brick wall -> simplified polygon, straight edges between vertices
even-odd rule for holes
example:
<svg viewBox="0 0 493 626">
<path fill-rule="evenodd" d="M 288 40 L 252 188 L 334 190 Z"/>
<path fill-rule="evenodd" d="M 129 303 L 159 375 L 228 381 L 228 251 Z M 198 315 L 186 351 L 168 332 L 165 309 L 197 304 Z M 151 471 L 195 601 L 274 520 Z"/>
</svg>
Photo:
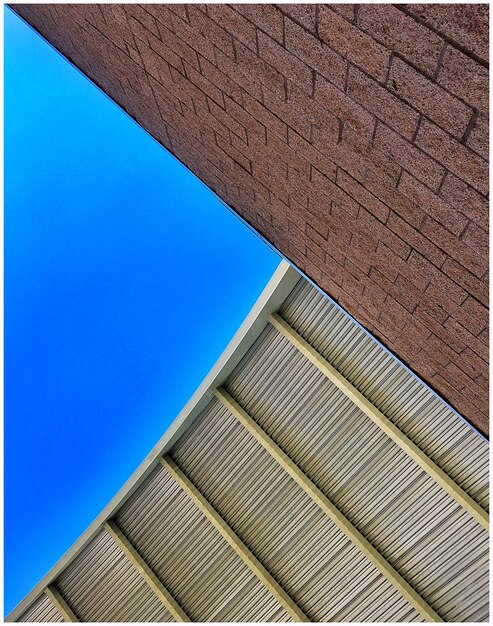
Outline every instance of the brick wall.
<svg viewBox="0 0 493 626">
<path fill-rule="evenodd" d="M 32 25 L 233 208 L 482 431 L 487 432 L 487 283 L 488 19 L 487 5 L 331 5 L 14 5 L 15 10 Z"/>
</svg>

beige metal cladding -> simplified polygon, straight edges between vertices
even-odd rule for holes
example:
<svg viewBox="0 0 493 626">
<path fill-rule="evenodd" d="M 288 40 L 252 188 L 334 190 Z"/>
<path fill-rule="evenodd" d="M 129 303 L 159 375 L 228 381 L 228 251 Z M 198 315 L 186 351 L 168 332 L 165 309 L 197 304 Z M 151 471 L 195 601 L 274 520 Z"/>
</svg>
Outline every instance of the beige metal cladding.
<svg viewBox="0 0 493 626">
<path fill-rule="evenodd" d="M 125 554 L 135 568 L 141 575 L 147 584 L 160 600 L 176 621 L 183 622 L 190 622 L 190 619 L 144 560 L 135 549 L 122 532 L 118 526 L 113 520 L 109 520 L 104 527 Z"/>
<path fill-rule="evenodd" d="M 173 596 L 186 611 L 192 621 L 230 621 L 289 621 L 289 616 L 227 542 L 167 471 L 159 464 L 139 491 L 117 513 L 117 522 L 145 558 L 149 565 Z"/>
<path fill-rule="evenodd" d="M 401 431 L 331 365 L 306 341 L 288 324 L 278 314 L 273 314 L 269 319 L 270 323 L 280 332 L 340 390 L 407 454 L 419 465 L 452 497 L 479 523 L 487 530 L 489 526 L 489 514 L 412 441 Z"/>
<path fill-rule="evenodd" d="M 258 442 L 280 465 L 290 476 L 317 505 L 358 548 L 369 560 L 426 621 L 437 622 L 443 621 L 440 617 L 426 602 L 405 580 L 377 551 L 367 540 L 351 523 L 279 447 L 231 397 L 222 389 L 216 389 L 216 396 L 240 422 Z"/>
<path fill-rule="evenodd" d="M 280 333 L 270 325 L 223 386 L 235 400 L 358 529 L 444 620 L 451 621 L 481 621 L 487 618 L 488 554 L 487 532 L 416 463 Z M 279 314 L 384 413 L 465 491 L 486 509 L 488 485 L 488 447 L 487 443 L 340 310 L 304 281 L 298 285 L 280 308 Z"/>
<path fill-rule="evenodd" d="M 175 462 L 204 495 L 218 513 L 257 557 L 296 603 L 314 621 L 420 621 L 420 616 L 396 590 L 292 479 L 274 459 L 218 400 L 214 399 L 188 432 L 173 448 L 171 455 Z M 215 433 L 212 438 L 206 433 Z"/>
<path fill-rule="evenodd" d="M 195 622 L 357 622 L 488 621 L 488 443 L 469 425 L 324 295 L 283 263 L 237 337 L 138 474 L 78 545 L 9 617 L 10 621 L 61 621 L 75 615 L 80 621 L 105 622 L 118 621 L 156 622 L 188 619 Z"/>
<path fill-rule="evenodd" d="M 187 494 L 193 502 L 262 583 L 296 622 L 306 622 L 310 621 L 304 613 L 281 587 L 254 555 L 220 516 L 169 456 L 160 457 L 160 462 L 166 470 Z"/>
<path fill-rule="evenodd" d="M 348 381 L 405 434 L 480 505 L 488 511 L 489 487 L 489 447 L 485 439 L 477 433 L 449 407 L 336 306 L 306 282 L 301 280 L 279 308 L 278 314 Z"/>
<path fill-rule="evenodd" d="M 20 617 L 17 621 L 28 623 L 32 622 L 35 623 L 57 623 L 66 621 L 45 593 L 42 593 Z"/>
<path fill-rule="evenodd" d="M 79 621 L 71 609 L 57 590 L 54 586 L 50 585 L 45 589 L 45 593 L 65 622 L 77 622 Z"/>
<path fill-rule="evenodd" d="M 72 561 L 57 579 L 57 588 L 81 622 L 112 622 L 127 621 L 131 622 L 174 621 L 173 617 L 138 570 L 106 529 L 102 528 L 98 534 L 80 554 L 77 558 Z"/>
</svg>

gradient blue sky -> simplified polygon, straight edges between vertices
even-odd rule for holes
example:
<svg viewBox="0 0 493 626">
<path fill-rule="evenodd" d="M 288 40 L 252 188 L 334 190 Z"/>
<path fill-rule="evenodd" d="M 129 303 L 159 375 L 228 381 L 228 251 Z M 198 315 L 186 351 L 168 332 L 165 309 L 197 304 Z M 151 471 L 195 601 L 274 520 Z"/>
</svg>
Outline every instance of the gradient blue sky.
<svg viewBox="0 0 493 626">
<path fill-rule="evenodd" d="M 87 527 L 145 457 L 218 358 L 281 260 L 220 204 L 203 185 L 13 13 L 5 7 L 5 580 L 5 613 L 9 613 Z"/>
</svg>

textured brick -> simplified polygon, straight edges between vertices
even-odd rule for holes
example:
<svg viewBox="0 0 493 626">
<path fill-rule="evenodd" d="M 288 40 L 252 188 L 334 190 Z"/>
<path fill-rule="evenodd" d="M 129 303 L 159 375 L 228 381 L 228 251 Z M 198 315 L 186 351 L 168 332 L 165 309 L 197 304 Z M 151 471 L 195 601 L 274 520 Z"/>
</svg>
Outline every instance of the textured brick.
<svg viewBox="0 0 493 626">
<path fill-rule="evenodd" d="M 316 169 L 314 169 L 312 173 L 312 182 L 317 192 L 322 193 L 332 201 L 336 202 L 339 206 L 345 209 L 348 213 L 354 217 L 357 217 L 359 209 L 358 203 L 353 198 Z"/>
<path fill-rule="evenodd" d="M 190 26 L 189 22 L 178 15 L 172 14 L 168 11 L 170 18 L 166 18 L 166 14 L 162 15 L 163 7 L 159 5 L 158 9 L 157 18 L 167 29 L 173 30 L 178 37 L 185 43 L 193 41 L 193 49 L 211 62 L 215 64 L 215 47 L 211 41 L 205 37 L 197 30 Z M 165 38 L 165 31 L 160 27 L 161 36 Z"/>
<path fill-rule="evenodd" d="M 345 59 L 320 41 L 317 37 L 313 36 L 301 27 L 289 19 L 285 19 L 285 45 L 287 49 L 340 89 L 344 90 L 348 62 Z M 283 5 L 287 7 L 292 5 Z"/>
<path fill-rule="evenodd" d="M 384 202 L 389 207 L 411 225 L 417 228 L 422 224 L 425 214 L 423 207 L 415 202 L 412 198 L 402 193 L 386 181 L 380 176 L 374 172 L 368 170 L 363 180 L 365 187 Z M 405 176 L 403 172 L 401 179 Z"/>
<path fill-rule="evenodd" d="M 427 74 L 432 75 L 436 69 L 442 48 L 444 43 L 441 37 L 418 23 L 412 18 L 406 15 L 397 7 L 381 4 L 361 4 L 358 16 L 358 26 L 369 33 L 376 39 L 393 51 L 401 55 Z"/>
<path fill-rule="evenodd" d="M 171 4 L 173 5 L 168 5 L 169 7 L 169 11 L 173 12 L 183 20 L 188 22 L 189 21 L 188 12 L 188 5 L 180 4 Z"/>
<path fill-rule="evenodd" d="M 464 357 L 461 362 L 461 365 L 464 370 L 473 380 L 478 378 L 488 371 L 487 362 L 481 358 L 474 353 L 470 348 L 466 347 L 462 355 Z"/>
<path fill-rule="evenodd" d="M 459 308 L 467 298 L 467 294 L 463 289 L 456 287 L 448 297 L 444 298 L 447 293 L 447 286 L 454 283 L 447 279 L 443 274 L 438 272 L 434 277 L 426 289 L 424 303 L 428 297 L 430 298 L 448 314 L 454 316 Z"/>
<path fill-rule="evenodd" d="M 263 31 L 278 41 L 282 43 L 283 37 L 283 18 L 282 14 L 277 8 L 272 5 L 266 4 L 235 4 L 234 8 Z"/>
<path fill-rule="evenodd" d="M 219 5 L 14 5 L 32 24 L 252 226 L 297 265 L 480 428 L 486 429 L 487 374 L 488 228 L 486 161 L 487 149 L 487 70 L 482 58 L 486 39 L 485 8 L 477 5 Z"/>
<path fill-rule="evenodd" d="M 158 24 L 154 16 L 149 13 L 145 6 L 135 5 L 137 4 L 133 4 L 126 7 L 128 18 L 132 17 L 142 25 L 144 29 L 150 32 L 156 36 L 156 38 L 160 36 Z M 99 9 L 98 5 L 87 5 L 92 6 Z"/>
<path fill-rule="evenodd" d="M 484 197 L 461 180 L 448 172 L 440 191 L 440 196 L 446 200 L 457 210 L 484 228 L 488 229 L 488 202 Z"/>
<path fill-rule="evenodd" d="M 488 254 L 488 232 L 487 232 L 473 223 L 470 223 L 465 231 L 462 235 L 461 240 L 469 247 L 477 252 L 481 260 L 487 258 Z M 487 264 L 484 263 L 486 273 L 487 270 Z"/>
<path fill-rule="evenodd" d="M 384 244 L 380 242 L 377 247 L 377 253 L 373 261 L 372 268 L 370 272 L 370 276 L 373 276 L 372 271 L 376 270 L 390 281 L 394 283 L 399 275 L 399 271 L 402 265 L 401 258 L 391 250 Z"/>
<path fill-rule="evenodd" d="M 488 432 L 488 420 L 487 413 L 481 413 L 474 404 L 470 402 L 464 397 L 463 393 L 458 391 L 454 385 L 448 383 L 443 377 L 437 374 L 433 377 L 433 387 L 440 393 L 449 399 L 449 403 L 455 408 L 459 402 L 467 413 L 476 415 L 474 424 L 478 430 L 484 432 Z M 443 375 L 447 376 L 447 372 Z"/>
<path fill-rule="evenodd" d="M 193 5 L 189 5 L 188 10 L 189 22 L 193 28 L 197 31 L 206 39 L 214 42 L 214 46 L 218 48 L 228 55 L 234 57 L 234 48 L 231 34 Z"/>
<path fill-rule="evenodd" d="M 363 69 L 378 80 L 383 81 L 386 77 L 390 55 L 388 50 L 377 42 L 374 38 L 367 35 L 329 8 L 330 5 L 321 5 L 319 17 L 318 31 L 321 39 L 340 54 Z"/>
<path fill-rule="evenodd" d="M 480 155 L 485 159 L 488 160 L 489 156 L 489 122 L 487 114 L 479 114 L 478 118 L 477 118 L 466 142 L 469 147 Z"/>
<path fill-rule="evenodd" d="M 189 66 L 186 70 L 187 76 L 191 86 L 195 85 L 197 88 L 208 96 L 220 106 L 224 108 L 224 96 L 222 91 L 211 81 L 206 78 L 200 73 Z M 175 85 L 178 79 L 175 73 L 174 79 Z M 191 98 L 196 94 L 192 91 Z M 182 82 L 182 88 L 187 84 Z"/>
<path fill-rule="evenodd" d="M 245 92 L 238 83 L 233 81 L 229 76 L 213 64 L 203 57 L 199 56 L 199 63 L 201 76 L 212 84 L 224 95 L 228 96 L 241 105 L 242 105 L 245 98 Z"/>
<path fill-rule="evenodd" d="M 485 258 L 484 252 L 481 248 L 471 247 L 464 243 L 464 239 L 460 240 L 431 218 L 427 217 L 421 229 L 421 232 L 449 255 L 468 269 L 474 274 L 479 277 L 483 276 L 487 268 L 487 258 Z"/>
<path fill-rule="evenodd" d="M 279 4 L 277 6 L 280 10 L 312 33 L 315 34 L 316 30 L 316 4 Z"/>
<path fill-rule="evenodd" d="M 357 8 L 357 4 L 331 4 L 331 9 L 335 11 L 349 21 L 353 22 L 356 18 Z"/>
<path fill-rule="evenodd" d="M 434 335 L 432 334 L 426 341 L 423 347 L 427 353 L 433 355 L 440 365 L 446 367 L 450 363 L 458 360 L 458 355 L 446 345 L 446 343 Z"/>
<path fill-rule="evenodd" d="M 453 331 L 451 331 L 449 322 L 454 319 L 445 312 L 446 321 L 439 323 L 435 320 L 439 318 L 432 318 L 422 307 L 418 307 L 414 313 L 416 317 L 423 321 L 427 327 L 431 329 L 435 335 L 443 340 L 449 348 L 451 348 L 458 354 L 462 353 L 466 346 L 463 340 Z M 464 328 L 464 333 L 469 333 Z M 453 321 L 458 325 L 458 322 Z"/>
<path fill-rule="evenodd" d="M 481 331 L 487 327 L 488 321 L 488 313 L 486 308 L 472 298 L 468 298 L 464 304 L 458 309 L 454 317 L 461 325 L 472 333 L 477 336 Z"/>
<path fill-rule="evenodd" d="M 284 121 L 283 121 L 255 99 L 245 94 L 244 99 L 244 108 L 256 119 L 272 132 L 282 139 L 287 143 L 287 126 Z"/>
<path fill-rule="evenodd" d="M 232 99 L 228 96 L 224 96 L 224 99 L 226 111 L 229 115 L 233 125 L 237 123 L 244 129 L 248 142 L 248 135 L 255 137 L 265 143 L 266 141 L 266 132 L 265 125 L 260 122 L 257 118 L 252 115 L 245 109 L 239 105 Z"/>
<path fill-rule="evenodd" d="M 370 111 L 404 137 L 408 139 L 412 139 L 418 123 L 419 113 L 411 108 L 392 94 L 386 89 L 354 67 L 350 67 L 347 88 L 347 93 L 364 107 Z"/>
<path fill-rule="evenodd" d="M 200 69 L 197 52 L 189 46 L 182 40 L 162 24 L 156 21 L 159 31 L 158 36 L 162 41 L 167 43 L 168 48 L 171 48 L 182 60 L 198 70 Z M 148 34 L 150 38 L 150 45 L 152 46 L 153 37 Z"/>
<path fill-rule="evenodd" d="M 184 60 L 188 61 L 191 65 L 197 68 L 198 64 L 198 60 L 196 54 L 195 56 L 189 55 L 187 59 L 185 59 L 174 51 L 174 50 L 153 36 L 149 36 L 149 44 L 153 52 L 159 55 L 161 58 L 165 60 L 180 73 L 184 74 Z M 142 57 L 145 44 L 138 42 L 137 47 Z"/>
<path fill-rule="evenodd" d="M 388 154 L 407 171 L 426 184 L 433 190 L 438 189 L 445 173 L 445 168 L 438 162 L 413 145 L 403 139 L 399 135 L 383 124 L 378 124 L 374 142 L 375 147 Z M 420 129 L 421 135 L 425 133 Z M 427 147 L 429 142 L 424 142 Z M 425 125 L 425 130 L 429 127 Z"/>
<path fill-rule="evenodd" d="M 422 207 L 423 211 L 432 217 L 444 226 L 454 234 L 459 236 L 463 231 L 468 223 L 468 219 L 449 204 L 441 199 L 428 189 L 428 188 L 406 172 L 403 172 L 398 188 L 399 191 L 414 202 L 418 207 Z"/>
<path fill-rule="evenodd" d="M 385 223 L 389 214 L 389 208 L 357 181 L 347 174 L 345 171 L 338 168 L 337 175 L 337 184 L 382 222 Z"/>
<path fill-rule="evenodd" d="M 387 222 L 388 227 L 405 241 L 413 248 L 436 265 L 439 266 L 445 261 L 446 255 L 430 240 L 425 237 L 411 226 L 395 213 L 391 212 Z M 427 218 L 425 218 L 425 224 Z"/>
<path fill-rule="evenodd" d="M 148 46 L 142 42 L 138 42 L 138 46 L 139 52 L 144 65 L 145 70 L 157 81 L 165 81 L 164 76 L 169 75 L 169 67 L 167 61 Z M 178 65 L 183 69 L 182 60 L 178 57 L 176 57 Z"/>
<path fill-rule="evenodd" d="M 424 120 L 420 127 L 415 144 L 439 162 L 444 164 L 449 170 L 483 194 L 487 193 L 488 187 L 488 167 L 486 162 L 468 148 L 455 140 L 442 130 L 430 122 Z"/>
<path fill-rule="evenodd" d="M 351 239 L 351 245 L 349 253 L 352 262 L 366 275 L 368 275 L 372 267 L 372 261 L 375 250 L 368 250 L 368 240 L 354 233 Z"/>
<path fill-rule="evenodd" d="M 389 89 L 397 96 L 425 115 L 439 126 L 457 137 L 461 138 L 468 126 L 473 110 L 458 99 L 418 72 L 396 56 L 393 60 L 388 82 Z"/>
<path fill-rule="evenodd" d="M 488 285 L 484 280 L 479 279 L 466 269 L 458 262 L 451 258 L 447 258 L 441 269 L 442 271 L 453 279 L 455 283 L 461 286 L 479 301 L 486 306 L 488 305 Z"/>
<path fill-rule="evenodd" d="M 285 98 L 285 79 L 282 74 L 240 43 L 236 41 L 235 46 L 237 61 L 242 69 L 242 73 L 254 83 L 261 84 L 277 96 Z M 236 74 L 232 71 L 232 75 L 236 78 Z"/>
<path fill-rule="evenodd" d="M 208 100 L 208 108 L 211 115 L 219 121 L 223 125 L 225 129 L 235 134 L 247 144 L 247 136 L 245 128 L 239 123 L 221 107 L 217 105 L 214 101 Z"/>
<path fill-rule="evenodd" d="M 463 4 L 450 4 L 446 6 L 447 12 L 446 19 L 444 19 L 443 7 L 438 4 L 414 4 L 406 5 L 407 10 L 427 25 L 430 25 L 444 35 L 451 41 L 485 61 L 488 61 L 488 21 L 489 13 L 487 4 Z"/>
<path fill-rule="evenodd" d="M 313 90 L 313 70 L 304 63 L 267 35 L 261 32 L 258 35 L 258 40 L 259 54 L 264 60 L 306 92 L 312 96 Z"/>
<path fill-rule="evenodd" d="M 233 146 L 226 140 L 224 140 L 221 136 L 217 136 L 216 140 L 219 147 L 235 161 L 239 165 L 250 173 L 251 173 L 252 167 L 251 161 L 247 158 L 238 150 Z"/>
<path fill-rule="evenodd" d="M 438 322 L 442 325 L 449 316 L 449 314 L 445 311 L 431 298 L 429 299 L 422 298 L 418 306 L 415 311 L 415 315 L 421 318 L 430 327 L 429 320 L 430 317 Z"/>
<path fill-rule="evenodd" d="M 483 333 L 480 333 L 477 337 L 471 333 L 455 319 L 451 317 L 449 317 L 444 324 L 445 329 L 457 336 L 464 344 L 464 349 L 467 346 L 477 355 L 487 361 L 489 352 L 488 347 L 488 343 L 483 340 L 478 338 Z"/>
<path fill-rule="evenodd" d="M 340 125 L 340 121 L 336 115 L 341 103 L 337 101 L 334 102 L 334 110 L 329 110 L 321 100 L 311 98 L 307 94 L 292 83 L 288 83 L 287 88 L 287 101 L 292 115 L 299 119 L 299 110 L 304 110 L 304 115 L 300 117 L 305 121 L 309 121 L 311 125 L 310 130 L 310 135 L 303 135 L 309 140 L 313 134 L 313 127 L 322 128 L 326 137 L 330 139 L 331 143 L 335 143 L 338 138 Z M 351 117 L 351 112 L 347 114 Z"/>
<path fill-rule="evenodd" d="M 133 37 L 129 28 L 126 12 L 122 6 L 114 4 L 116 5 L 109 5 L 103 16 L 106 27 L 110 28 L 112 32 L 112 41 L 124 50 L 125 50 L 125 46 L 121 43 L 124 41 L 132 46 L 133 42 Z"/>
<path fill-rule="evenodd" d="M 411 247 L 398 236 L 395 235 L 390 229 L 385 227 L 381 222 L 374 217 L 372 213 L 361 208 L 357 217 L 358 218 L 354 228 L 355 233 L 359 232 L 361 236 L 367 243 L 367 249 L 372 240 L 383 243 L 402 259 L 407 259 L 411 251 Z"/>
<path fill-rule="evenodd" d="M 290 101 L 286 102 L 286 98 L 265 90 L 263 96 L 263 104 L 290 128 L 294 130 L 306 139 L 310 139 L 312 128 L 312 122 L 309 115 L 299 116 L 295 103 L 296 96 L 307 101 L 308 97 L 302 90 L 296 89 L 292 83 L 288 83 L 288 92 Z M 307 112 L 316 116 L 318 113 L 316 103 L 310 99 L 308 101 L 312 110 Z"/>
<path fill-rule="evenodd" d="M 256 29 L 253 24 L 239 13 L 226 5 L 207 4 L 208 16 L 219 24 L 235 38 L 253 51 L 257 52 L 257 44 Z"/>
<path fill-rule="evenodd" d="M 336 178 L 336 165 L 330 161 L 308 142 L 299 135 L 290 129 L 289 130 L 288 137 L 289 145 L 300 155 L 310 163 L 325 176 L 334 182 Z"/>
<path fill-rule="evenodd" d="M 337 158 L 334 158 L 338 164 L 357 178 L 361 179 L 368 170 L 375 172 L 387 181 L 391 181 L 390 184 L 397 185 L 401 172 L 401 166 L 393 157 L 392 153 L 374 144 L 368 136 L 356 131 L 356 130 L 346 123 L 340 143 L 337 147 Z M 327 150 L 329 155 L 331 150 Z"/>
<path fill-rule="evenodd" d="M 317 76 L 315 84 L 315 99 L 338 118 L 352 126 L 355 129 L 367 135 L 371 136 L 374 126 L 374 120 L 373 115 L 366 110 L 327 80 L 321 76 Z"/>
<path fill-rule="evenodd" d="M 488 80 L 488 70 L 460 51 L 452 47 L 448 46 L 444 55 L 441 68 L 437 79 L 439 84 L 445 87 L 451 92 L 465 101 L 472 106 L 484 112 L 488 110 L 489 87 Z"/>
</svg>

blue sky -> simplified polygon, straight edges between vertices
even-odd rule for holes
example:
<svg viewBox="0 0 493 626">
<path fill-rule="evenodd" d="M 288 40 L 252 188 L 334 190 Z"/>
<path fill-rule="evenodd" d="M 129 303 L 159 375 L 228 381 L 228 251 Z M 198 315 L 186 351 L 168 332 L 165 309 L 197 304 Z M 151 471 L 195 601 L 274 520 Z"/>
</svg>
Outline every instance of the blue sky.
<svg viewBox="0 0 493 626">
<path fill-rule="evenodd" d="M 13 13 L 5 7 L 5 613 L 9 613 L 87 527 L 145 457 L 215 362 L 267 283 L 280 259 L 223 206 L 203 185 Z"/>
</svg>

